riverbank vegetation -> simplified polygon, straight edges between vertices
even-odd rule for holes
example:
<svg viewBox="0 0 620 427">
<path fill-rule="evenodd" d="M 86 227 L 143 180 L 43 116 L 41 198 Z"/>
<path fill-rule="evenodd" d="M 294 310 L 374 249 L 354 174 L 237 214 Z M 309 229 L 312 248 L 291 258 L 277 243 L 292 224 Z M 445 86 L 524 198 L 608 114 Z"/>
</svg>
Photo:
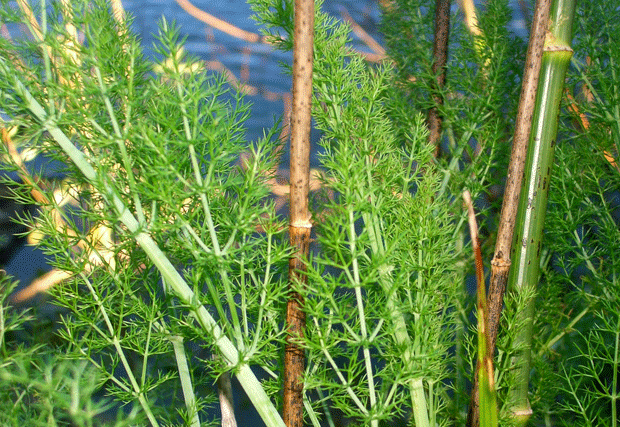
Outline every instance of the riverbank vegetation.
<svg viewBox="0 0 620 427">
<path fill-rule="evenodd" d="M 612 4 L 577 4 L 568 0 L 540 1 L 532 10 L 528 41 L 510 32 L 511 11 L 506 0 L 489 0 L 477 10 L 466 0 L 451 8 L 450 1 L 386 0 L 382 28 L 387 56 L 376 64 L 348 47 L 352 27 L 322 12 L 320 0 L 315 3 L 312 73 L 312 124 L 320 137 L 317 170 L 296 150 L 291 153 L 291 206 L 303 206 L 289 217 L 279 208 L 289 197 L 277 175 L 290 121 L 301 120 L 295 111 L 254 141 L 247 140 L 243 127 L 249 115 L 242 88 L 229 85 L 225 74 L 205 73 L 205 63 L 186 53 L 176 25 L 161 19 L 155 60 L 147 59 L 119 4 L 103 1 L 3 2 L 0 17 L 5 33 L 0 39 L 0 86 L 4 167 L 20 178 L 10 183 L 19 202 L 38 206 L 36 214 L 17 218 L 30 229 L 29 242 L 43 248 L 55 270 L 18 293 L 10 277 L 2 278 L 0 318 L 0 423 L 4 425 L 191 425 L 236 425 L 234 400 L 247 402 L 267 426 L 283 426 L 283 405 L 287 424 L 320 426 L 575 425 L 618 426 L 620 343 L 620 47 L 611 40 L 619 32 L 620 9 Z M 250 0 L 265 41 L 283 51 L 293 51 L 296 31 L 293 0 Z M 62 166 L 59 179 L 47 180 L 27 162 L 35 155 Z M 23 304 L 43 292 L 58 316 L 44 324 L 35 306 L 25 310 Z M 293 351 L 302 374 L 292 376 L 284 353 Z M 20 27 L 27 37 L 8 37 Z"/>
</svg>

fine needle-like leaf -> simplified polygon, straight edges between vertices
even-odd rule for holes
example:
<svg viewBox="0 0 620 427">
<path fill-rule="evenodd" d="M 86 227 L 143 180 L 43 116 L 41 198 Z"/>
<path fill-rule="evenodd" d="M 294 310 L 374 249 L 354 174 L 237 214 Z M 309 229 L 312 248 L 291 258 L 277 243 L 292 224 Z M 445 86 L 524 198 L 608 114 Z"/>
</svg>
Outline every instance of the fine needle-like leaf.
<svg viewBox="0 0 620 427">
<path fill-rule="evenodd" d="M 114 210 L 124 227 L 129 231 L 151 260 L 160 270 L 165 280 L 182 302 L 188 306 L 205 333 L 212 334 L 214 341 L 221 351 L 227 363 L 233 366 L 237 365 L 240 382 L 246 386 L 251 400 L 260 395 L 259 401 L 255 401 L 257 409 L 268 425 L 282 425 L 281 419 L 262 387 L 250 369 L 240 358 L 238 348 L 229 340 L 203 305 L 199 303 L 196 294 L 178 272 L 176 268 L 161 250 L 151 234 L 145 231 L 146 223 L 136 218 L 120 194 L 128 189 L 117 190 L 114 186 L 114 177 L 107 175 L 104 167 L 97 171 L 93 167 L 94 162 L 90 156 L 96 155 L 97 151 L 91 151 L 88 155 L 81 151 L 59 126 L 58 121 L 62 119 L 63 110 L 56 108 L 54 99 L 46 99 L 44 104 L 50 105 L 49 109 L 44 108 L 14 72 L 6 59 L 2 58 L 0 62 L 0 70 L 3 80 L 3 96 L 19 97 L 23 103 L 25 108 L 52 137 L 65 153 L 67 157 L 82 174 L 83 178 L 96 188 L 106 201 L 110 209 Z M 129 160 L 125 151 L 125 142 L 119 135 L 128 129 L 126 125 L 121 129 L 108 95 L 109 88 L 104 85 L 103 70 L 95 67 L 99 83 L 98 90 L 102 93 L 108 120 L 112 125 L 116 142 L 126 166 Z M 129 190 L 136 196 L 138 191 L 131 187 L 137 184 L 129 171 L 131 184 Z M 87 123 L 96 116 L 88 112 L 84 118 Z M 49 82 L 53 81 L 50 67 L 46 67 Z M 141 203 L 135 203 L 139 216 L 143 216 L 139 207 Z M 97 102 L 99 98 L 93 97 L 89 102 Z M 88 47 L 96 49 L 96 41 Z M 242 344 L 242 339 L 237 338 L 237 344 Z M 5 88 L 10 80 L 10 89 Z M 79 64 L 66 64 L 75 67 Z M 156 423 L 151 416 L 151 423 Z M 48 94 L 56 93 L 49 90 Z M 108 65 L 102 62 L 100 66 Z M 46 14 L 45 7 L 42 14 Z M 188 118 L 186 113 L 183 118 Z"/>
</svg>

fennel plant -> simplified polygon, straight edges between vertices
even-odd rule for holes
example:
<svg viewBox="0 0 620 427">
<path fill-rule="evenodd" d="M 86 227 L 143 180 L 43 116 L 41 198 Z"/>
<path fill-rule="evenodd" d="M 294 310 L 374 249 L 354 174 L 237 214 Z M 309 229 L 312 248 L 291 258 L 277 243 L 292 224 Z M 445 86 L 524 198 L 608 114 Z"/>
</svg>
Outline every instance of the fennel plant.
<svg viewBox="0 0 620 427">
<path fill-rule="evenodd" d="M 13 308 L 8 284 L 3 286 L 0 328 L 3 423 L 59 425 L 218 425 L 211 408 L 218 406 L 216 380 L 228 374 L 236 378 L 266 425 L 280 426 L 283 356 L 287 332 L 284 320 L 290 254 L 284 218 L 277 217 L 268 184 L 278 160 L 277 128 L 269 129 L 260 141 L 246 141 L 243 127 L 249 111 L 243 99 L 218 76 L 205 73 L 200 62 L 185 53 L 177 26 L 162 20 L 156 61 L 145 58 L 138 40 L 106 1 L 15 3 L 4 0 L 0 17 L 7 26 L 25 25 L 31 38 L 0 38 L 0 77 L 6 166 L 19 174 L 21 192 L 40 207 L 37 216 L 19 219 L 35 230 L 36 240 L 66 279 L 49 291 L 54 304 L 63 309 L 54 340 L 20 347 L 14 340 L 15 330 L 28 331 L 29 323 Z M 383 29 L 390 59 L 381 65 L 369 65 L 347 47 L 351 28 L 322 12 L 316 1 L 313 84 L 313 119 L 320 136 L 321 188 L 311 196 L 313 243 L 303 273 L 306 284 L 292 289 L 303 296 L 307 325 L 298 344 L 308 360 L 301 380 L 305 423 L 313 425 L 464 425 L 476 359 L 476 326 L 472 291 L 473 257 L 461 195 L 468 188 L 479 223 L 482 259 L 491 260 L 522 72 L 525 42 L 510 32 L 511 11 L 506 0 L 489 0 L 477 15 L 475 32 L 459 14 L 452 15 L 444 84 L 438 84 L 432 58 L 434 9 L 419 0 L 396 0 L 386 5 Z M 619 49 L 611 41 L 620 21 L 616 5 L 578 6 L 573 59 L 561 108 L 556 162 L 540 254 L 540 285 L 508 297 L 498 335 L 495 380 L 501 425 L 513 423 L 510 390 L 523 383 L 533 412 L 528 425 L 617 425 L 618 372 L 620 344 L 618 297 L 620 94 L 618 82 Z M 283 51 L 293 50 L 293 0 L 251 0 L 268 39 Z M 46 182 L 23 167 L 19 154 L 29 150 L 64 164 L 63 180 Z M 518 334 L 532 327 L 530 375 L 519 383 L 511 361 L 525 348 Z M 425 120 L 430 110 L 443 118 L 438 150 L 430 143 Z M 533 301 L 532 325 L 516 314 Z"/>
</svg>

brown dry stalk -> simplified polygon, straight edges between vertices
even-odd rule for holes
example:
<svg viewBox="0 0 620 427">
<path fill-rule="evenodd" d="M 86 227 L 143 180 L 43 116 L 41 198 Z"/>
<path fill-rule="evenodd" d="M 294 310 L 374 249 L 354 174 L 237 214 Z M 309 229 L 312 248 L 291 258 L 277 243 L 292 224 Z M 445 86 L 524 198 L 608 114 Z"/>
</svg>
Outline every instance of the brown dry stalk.
<svg viewBox="0 0 620 427">
<path fill-rule="evenodd" d="M 551 0 L 537 0 L 526 58 L 521 91 L 511 155 L 494 256 L 491 262 L 491 275 L 488 300 L 487 339 L 487 354 L 494 354 L 498 328 L 509 271 L 511 263 L 510 254 L 527 151 L 539 77 L 545 37 L 548 28 Z M 467 425 L 471 427 L 477 427 L 479 423 L 479 398 L 477 390 L 478 378 L 475 374 Z"/>
<path fill-rule="evenodd" d="M 442 117 L 439 111 L 439 107 L 443 105 L 443 98 L 440 93 L 445 86 L 446 74 L 446 66 L 448 50 L 451 0 L 436 0 L 435 17 L 435 29 L 433 47 L 433 62 L 432 69 L 433 73 L 436 77 L 433 87 L 433 98 L 435 106 L 430 109 L 428 114 L 429 138 L 429 143 L 435 147 L 435 157 L 439 156 L 440 148 L 440 138 L 442 131 Z"/>
<path fill-rule="evenodd" d="M 539 0 L 537 4 L 532 27 L 526 60 L 522 87 L 513 140 L 513 144 L 499 226 L 494 258 L 491 262 L 492 266 L 491 285 L 489 292 L 490 301 L 489 308 L 489 330 L 491 334 L 489 343 L 494 351 L 498 322 L 502 307 L 503 295 L 507 281 L 510 264 L 510 253 L 526 156 L 529 139 L 543 52 L 543 46 L 548 24 L 551 0 Z"/>
<path fill-rule="evenodd" d="M 305 326 L 305 314 L 303 310 L 303 298 L 296 290 L 298 286 L 304 286 L 306 281 L 305 270 L 305 260 L 308 254 L 311 228 L 311 216 L 309 210 L 309 171 L 313 58 L 314 12 L 314 0 L 295 0 L 294 20 L 293 85 L 290 160 L 290 223 L 289 227 L 290 243 L 294 250 L 289 263 L 289 275 L 290 291 L 287 306 L 286 321 L 288 332 L 285 350 L 284 373 L 283 420 L 288 427 L 303 427 L 303 374 L 305 367 L 305 357 L 302 343 Z"/>
<path fill-rule="evenodd" d="M 470 233 L 475 260 L 475 267 L 477 287 L 479 293 L 482 288 L 485 292 L 484 285 L 484 270 L 478 234 L 478 227 L 473 204 L 469 190 L 465 189 L 463 193 L 464 204 L 467 210 Z M 478 309 L 484 317 L 486 314 L 486 304 L 484 300 L 484 293 L 481 298 L 478 299 Z M 478 326 L 484 330 L 485 326 L 484 323 Z"/>
</svg>

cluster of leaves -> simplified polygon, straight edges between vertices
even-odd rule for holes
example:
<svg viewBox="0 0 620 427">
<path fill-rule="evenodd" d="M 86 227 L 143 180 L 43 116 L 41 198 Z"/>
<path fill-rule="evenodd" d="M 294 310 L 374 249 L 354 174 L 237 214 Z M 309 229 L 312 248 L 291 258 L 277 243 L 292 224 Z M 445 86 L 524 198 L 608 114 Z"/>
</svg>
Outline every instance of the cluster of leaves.
<svg viewBox="0 0 620 427">
<path fill-rule="evenodd" d="M 454 344 L 456 300 L 460 293 L 455 271 L 454 229 L 447 198 L 435 195 L 442 178 L 432 161 L 432 149 L 427 142 L 428 135 L 421 115 L 413 112 L 393 87 L 393 69 L 388 66 L 371 69 L 357 56 L 347 53 L 349 28 L 319 12 L 315 29 L 314 104 L 315 127 L 322 131 L 320 162 L 323 170 L 323 190 L 316 196 L 315 211 L 318 250 L 308 262 L 308 285 L 298 290 L 304 297 L 309 322 L 304 340 L 308 353 L 308 363 L 305 380 L 306 393 L 315 397 L 311 418 L 320 414 L 330 420 L 334 409 L 350 419 L 365 425 L 404 420 L 412 416 L 412 405 L 417 405 L 424 417 L 446 418 L 445 382 L 450 364 L 449 348 Z M 260 21 L 267 23 L 268 33 L 286 49 L 293 29 L 290 22 L 280 18 L 290 13 L 291 2 L 255 2 Z M 279 31 L 282 26 L 288 37 L 283 37 Z"/>
<path fill-rule="evenodd" d="M 502 180 L 509 156 L 510 140 L 514 126 L 525 48 L 523 40 L 510 32 L 507 27 L 513 16 L 506 1 L 489 1 L 478 17 L 478 29 L 481 34 L 474 35 L 459 16 L 453 16 L 450 28 L 450 42 L 446 67 L 446 82 L 443 88 L 437 87 L 433 66 L 434 9 L 425 2 L 416 0 L 397 0 L 385 12 L 383 31 L 390 56 L 394 61 L 399 91 L 397 96 L 407 102 L 413 111 L 426 111 L 436 107 L 442 117 L 446 136 L 442 142 L 439 164 L 447 174 L 441 189 L 442 193 L 448 185 L 452 194 L 460 195 L 465 186 L 477 197 L 482 190 L 487 192 L 487 200 L 498 206 L 498 186 Z M 436 96 L 443 100 L 443 104 L 436 104 Z M 406 123 L 399 123 L 399 128 L 406 128 Z"/>
</svg>

